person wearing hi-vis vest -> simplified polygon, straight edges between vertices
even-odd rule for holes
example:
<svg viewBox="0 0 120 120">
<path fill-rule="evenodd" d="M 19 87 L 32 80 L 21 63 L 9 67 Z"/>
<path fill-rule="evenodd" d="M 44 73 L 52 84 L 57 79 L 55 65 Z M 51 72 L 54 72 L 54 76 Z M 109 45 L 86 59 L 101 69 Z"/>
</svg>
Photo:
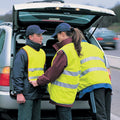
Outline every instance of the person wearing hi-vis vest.
<svg viewBox="0 0 120 120">
<path fill-rule="evenodd" d="M 81 98 L 85 97 L 87 94 L 93 91 L 94 91 L 95 102 L 96 108 L 96 120 L 110 120 L 110 116 L 111 102 L 111 93 L 112 89 L 110 76 L 105 64 L 104 55 L 103 51 L 98 48 L 98 47 L 87 42 L 85 42 L 85 38 L 83 35 L 83 42 L 81 42 L 81 47 L 82 47 L 80 59 L 81 67 L 81 71 L 79 83 L 78 90 L 80 99 Z"/>
<path fill-rule="evenodd" d="M 81 48 L 80 44 L 81 44 L 80 32 L 79 29 L 71 27 L 69 24 L 65 23 L 62 23 L 57 26 L 53 35 L 51 36 L 54 37 L 54 38 L 57 37 L 57 38 L 59 42 L 58 42 L 52 46 L 57 50 L 55 51 L 57 51 L 52 61 L 51 66 L 43 75 L 39 77 L 37 81 L 31 81 L 31 84 L 33 84 L 33 86 L 44 85 L 48 83 L 48 90 L 50 97 L 50 103 L 54 104 L 56 106 L 57 116 L 57 120 L 72 120 L 72 115 L 71 108 L 74 102 L 76 97 L 77 89 L 79 83 L 80 71 L 80 63 L 79 59 Z"/>
<path fill-rule="evenodd" d="M 17 95 L 16 96 L 17 101 L 18 105 L 18 120 L 40 120 L 41 100 L 41 98 L 43 95 L 45 88 L 39 87 L 41 86 L 35 87 L 34 87 L 28 82 L 37 80 L 38 76 L 43 74 L 44 72 L 44 67 L 46 60 L 46 55 L 44 51 L 44 50 L 41 49 L 42 43 L 42 38 L 43 40 L 42 34 L 47 30 L 43 30 L 37 25 L 31 25 L 27 27 L 26 32 L 26 45 L 20 49 L 17 53 L 14 61 L 13 70 L 13 75 L 14 87 Z"/>
</svg>

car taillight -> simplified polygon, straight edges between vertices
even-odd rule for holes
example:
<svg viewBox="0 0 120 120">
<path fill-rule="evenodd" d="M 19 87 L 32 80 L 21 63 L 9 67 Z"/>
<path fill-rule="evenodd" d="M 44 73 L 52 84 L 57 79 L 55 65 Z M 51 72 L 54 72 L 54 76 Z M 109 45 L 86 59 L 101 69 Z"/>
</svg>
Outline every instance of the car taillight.
<svg viewBox="0 0 120 120">
<path fill-rule="evenodd" d="M 111 80 L 111 76 L 110 69 L 107 69 L 107 72 L 108 70 L 110 80 Z"/>
<path fill-rule="evenodd" d="M 0 86 L 9 86 L 9 82 L 10 74 L 10 67 L 4 67 L 1 73 L 0 74 Z"/>
<path fill-rule="evenodd" d="M 100 41 L 101 40 L 103 40 L 103 38 L 99 37 L 95 38 Z"/>
<path fill-rule="evenodd" d="M 115 37 L 114 36 L 113 40 L 119 40 L 119 38 Z"/>
</svg>

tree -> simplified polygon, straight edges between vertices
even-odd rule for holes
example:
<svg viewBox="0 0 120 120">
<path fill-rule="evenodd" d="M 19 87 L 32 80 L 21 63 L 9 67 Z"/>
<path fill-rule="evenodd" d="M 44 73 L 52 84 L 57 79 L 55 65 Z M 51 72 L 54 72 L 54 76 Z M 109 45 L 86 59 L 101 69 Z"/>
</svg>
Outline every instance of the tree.
<svg viewBox="0 0 120 120">
<path fill-rule="evenodd" d="M 120 4 L 118 4 L 113 8 L 111 9 L 115 12 L 116 16 L 116 22 L 119 22 L 120 24 Z"/>
<path fill-rule="evenodd" d="M 98 25 L 99 23 L 99 27 L 108 27 L 112 25 L 114 23 L 120 23 L 120 4 L 117 4 L 116 6 L 111 9 L 112 10 L 115 12 L 116 16 L 107 16 L 103 17 L 103 19 L 100 23 L 100 25 L 99 22 L 99 21 L 94 25 L 95 27 L 97 23 Z"/>
<path fill-rule="evenodd" d="M 0 20 L 4 22 L 12 22 L 12 15 L 11 14 L 7 14 L 3 16 L 0 16 Z"/>
</svg>

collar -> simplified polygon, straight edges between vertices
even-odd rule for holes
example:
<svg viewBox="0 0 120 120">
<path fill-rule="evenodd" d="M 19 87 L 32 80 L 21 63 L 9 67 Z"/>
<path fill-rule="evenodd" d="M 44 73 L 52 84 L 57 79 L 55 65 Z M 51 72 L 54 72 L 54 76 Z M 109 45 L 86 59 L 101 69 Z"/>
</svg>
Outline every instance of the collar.
<svg viewBox="0 0 120 120">
<path fill-rule="evenodd" d="M 39 44 L 32 41 L 28 39 L 27 38 L 26 45 L 28 45 L 38 51 L 39 51 L 42 46 L 42 45 Z"/>
<path fill-rule="evenodd" d="M 67 38 L 69 39 L 66 39 L 60 42 L 55 43 L 53 46 L 55 49 L 57 51 L 65 45 L 68 44 L 72 42 L 72 38 Z"/>
</svg>

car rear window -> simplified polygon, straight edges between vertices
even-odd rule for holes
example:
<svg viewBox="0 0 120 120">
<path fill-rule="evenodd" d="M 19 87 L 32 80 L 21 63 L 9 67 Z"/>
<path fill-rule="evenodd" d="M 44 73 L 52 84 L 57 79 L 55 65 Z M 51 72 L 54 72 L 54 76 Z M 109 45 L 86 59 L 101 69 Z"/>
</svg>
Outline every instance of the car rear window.
<svg viewBox="0 0 120 120">
<path fill-rule="evenodd" d="M 62 22 L 82 24 L 85 25 L 83 24 L 88 24 L 95 16 L 96 15 L 81 14 L 78 13 L 80 12 L 76 13 L 72 13 L 68 11 L 69 12 L 65 11 L 59 11 L 58 13 L 50 12 L 52 13 L 44 12 L 39 12 L 41 11 L 37 12 L 19 11 L 18 18 L 19 16 L 19 22 L 41 22 L 39 21 L 43 22 L 42 21 L 46 22 L 44 21 L 49 22 L 50 20 L 50 22 L 54 21 L 52 22 Z"/>
<path fill-rule="evenodd" d="M 105 31 L 101 31 L 97 32 L 96 30 L 95 36 L 102 36 L 100 37 L 109 36 L 116 36 L 116 34 L 112 31 L 107 30 Z"/>
<path fill-rule="evenodd" d="M 5 39 L 5 31 L 6 30 L 0 29 L 0 54 L 2 51 Z"/>
</svg>

